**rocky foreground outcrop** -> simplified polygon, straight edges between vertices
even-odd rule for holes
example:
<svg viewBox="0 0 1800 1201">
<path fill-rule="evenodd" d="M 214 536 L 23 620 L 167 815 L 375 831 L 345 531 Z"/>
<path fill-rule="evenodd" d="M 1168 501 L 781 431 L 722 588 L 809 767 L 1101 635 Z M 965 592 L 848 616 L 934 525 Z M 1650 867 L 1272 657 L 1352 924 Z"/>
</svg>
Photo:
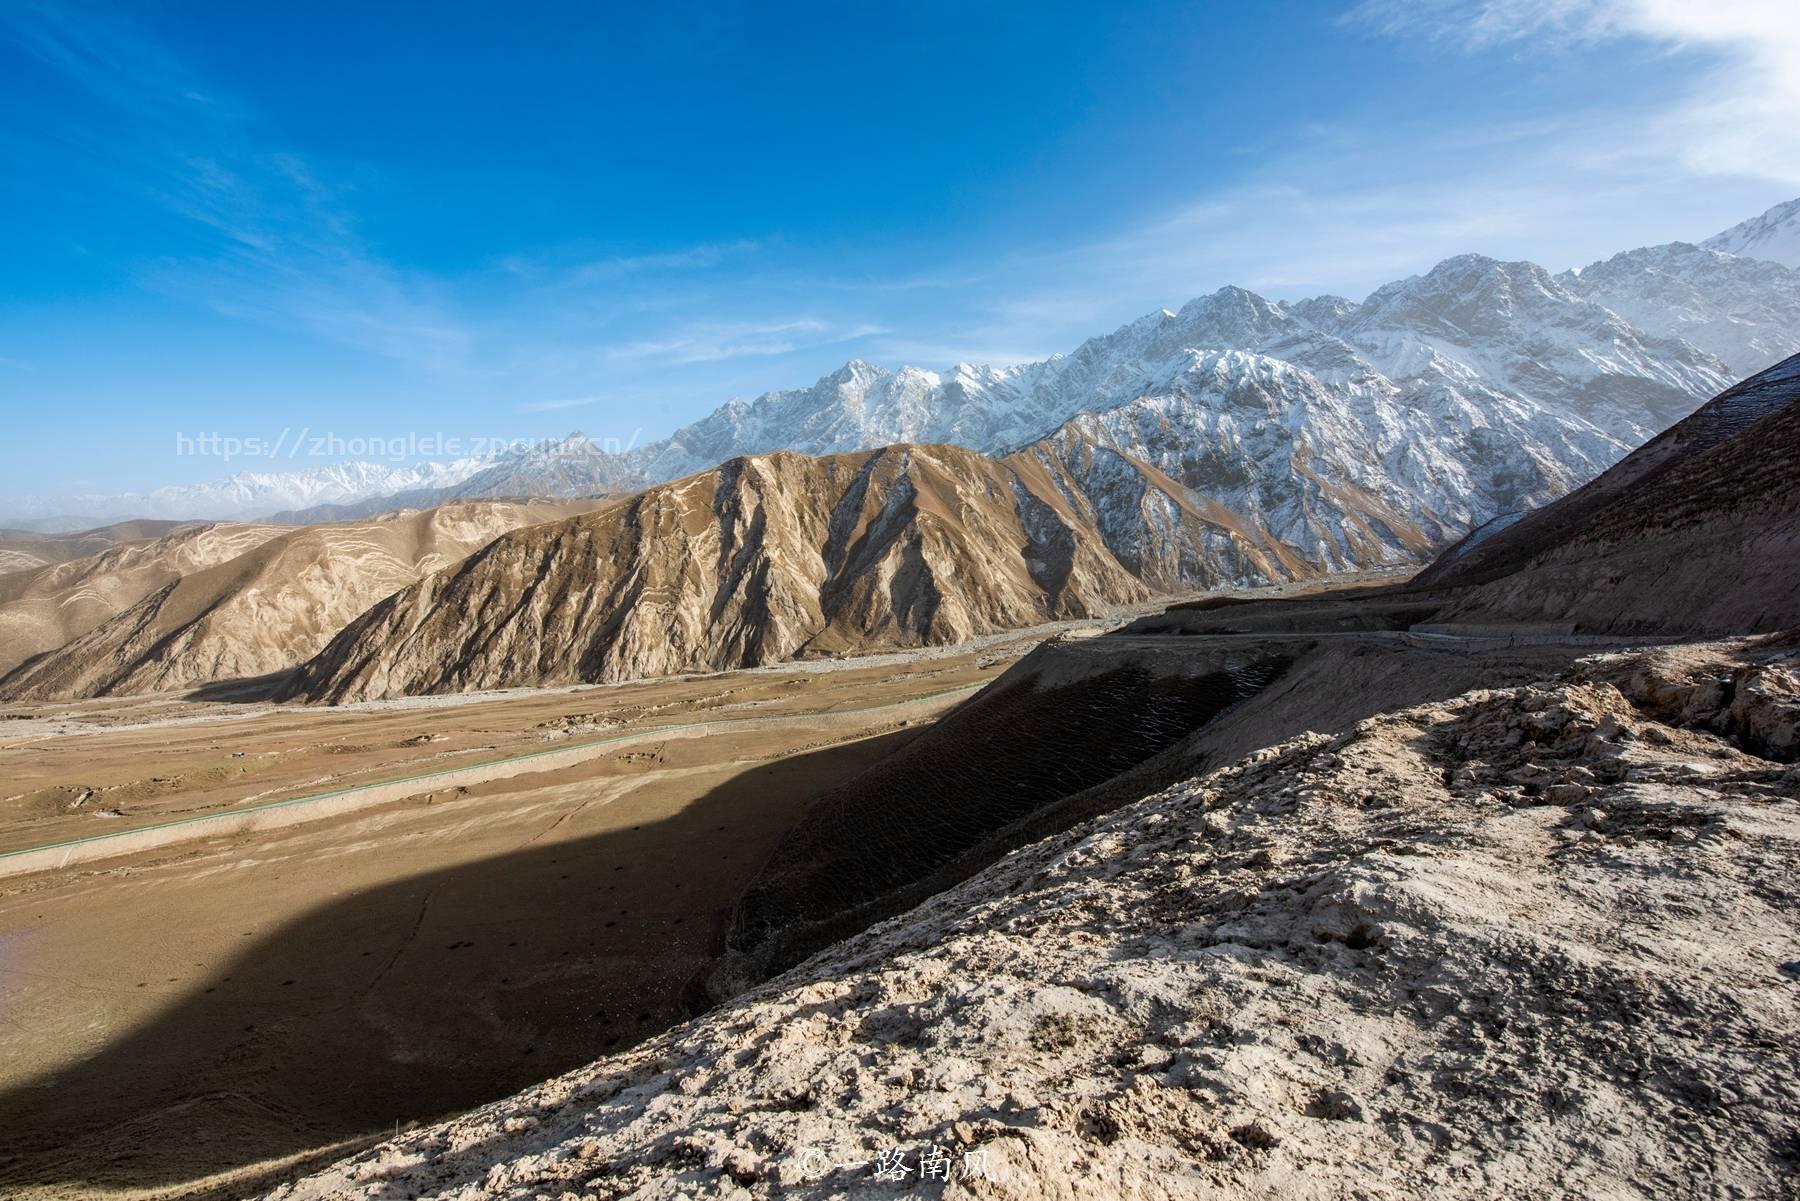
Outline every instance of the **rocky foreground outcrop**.
<svg viewBox="0 0 1800 1201">
<path fill-rule="evenodd" d="M 1595 656 L 1533 686 L 1481 691 L 1363 721 L 1339 736 L 1303 735 L 1017 852 L 972 879 L 661 1038 L 445 1124 L 416 1130 L 270 1195 L 285 1201 L 331 1197 L 561 1198 L 924 1195 L 997 1198 L 1158 1197 L 1790 1197 L 1800 1161 L 1800 924 L 1791 885 L 1800 850 L 1800 643 L 1790 639 Z"/>
</svg>

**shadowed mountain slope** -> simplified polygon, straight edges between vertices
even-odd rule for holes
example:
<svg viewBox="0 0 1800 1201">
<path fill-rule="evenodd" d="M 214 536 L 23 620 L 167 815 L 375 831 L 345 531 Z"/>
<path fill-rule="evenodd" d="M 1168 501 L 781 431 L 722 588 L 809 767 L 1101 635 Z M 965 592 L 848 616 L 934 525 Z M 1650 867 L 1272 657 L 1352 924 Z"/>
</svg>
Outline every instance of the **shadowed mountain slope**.
<svg viewBox="0 0 1800 1201">
<path fill-rule="evenodd" d="M 1800 558 L 1800 356 L 1795 356 L 1726 391 L 1585 487 L 1498 530 L 1478 530 L 1415 579 L 1413 588 L 1475 587 L 1449 604 L 1440 620 L 1573 622 L 1586 631 L 1743 633 L 1770 631 L 1800 624 L 1800 583 L 1793 566 Z"/>
</svg>

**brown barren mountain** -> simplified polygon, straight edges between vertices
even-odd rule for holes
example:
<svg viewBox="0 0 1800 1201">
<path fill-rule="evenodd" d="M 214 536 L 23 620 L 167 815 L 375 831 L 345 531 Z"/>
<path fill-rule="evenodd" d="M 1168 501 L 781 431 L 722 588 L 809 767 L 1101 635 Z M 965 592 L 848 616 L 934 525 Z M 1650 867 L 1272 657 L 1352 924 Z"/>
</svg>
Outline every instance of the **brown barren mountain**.
<svg viewBox="0 0 1800 1201">
<path fill-rule="evenodd" d="M 66 644 L 185 575 L 227 562 L 290 530 L 285 527 L 263 524 L 217 523 L 179 525 L 157 535 L 153 527 L 169 523 L 136 522 L 74 536 L 72 545 L 93 547 L 81 557 L 0 576 L 0 675 L 30 658 Z M 103 549 L 86 539 L 114 530 L 139 533 L 142 540 L 124 540 Z"/>
<path fill-rule="evenodd" d="M 808 652 L 939 644 L 1049 620 L 1077 618 L 1148 597 L 1152 591 L 1112 555 L 1091 514 L 1037 460 L 993 460 L 959 447 L 907 446 L 817 458 L 786 452 L 737 458 L 718 468 L 648 490 L 606 511 L 511 534 L 471 558 L 385 600 L 342 632 L 286 686 L 287 696 L 334 701 L 507 686 L 603 681 L 765 664 Z"/>
<path fill-rule="evenodd" d="M 201 523 L 166 520 L 131 520 L 66 534 L 52 534 L 12 529 L 0 530 L 0 575 L 24 571 L 95 555 L 125 543 L 152 540 Z"/>
<path fill-rule="evenodd" d="M 63 646 L 21 665 L 0 681 L 0 696 L 13 700 L 47 700 L 160 691 L 286 670 L 309 657 L 347 622 L 382 597 L 470 554 L 506 531 L 583 511 L 600 502 L 473 502 L 364 520 L 296 529 L 280 526 L 213 526 L 174 546 L 122 548 L 121 560 L 146 563 L 132 579 L 153 579 L 154 590 Z M 108 577 L 95 564 L 84 577 L 71 563 L 64 606 L 81 597 L 74 581 L 95 577 L 82 587 L 121 589 L 118 570 Z M 15 608 L 0 609 L 0 620 L 12 619 Z"/>
<path fill-rule="evenodd" d="M 1572 622 L 1583 632 L 1716 634 L 1769 632 L 1800 626 L 1800 356 L 1794 356 L 1727 390 L 1586 486 L 1484 538 L 1472 535 L 1415 578 L 1414 587 L 1467 588 L 1437 618 L 1439 622 Z"/>
</svg>

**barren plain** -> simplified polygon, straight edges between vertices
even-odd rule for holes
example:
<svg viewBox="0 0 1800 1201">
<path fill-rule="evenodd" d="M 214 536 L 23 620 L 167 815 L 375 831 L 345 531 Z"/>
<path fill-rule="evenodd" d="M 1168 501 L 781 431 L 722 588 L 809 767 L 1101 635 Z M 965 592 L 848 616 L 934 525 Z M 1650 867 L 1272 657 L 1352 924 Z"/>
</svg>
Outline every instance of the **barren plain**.
<svg viewBox="0 0 1800 1201">
<path fill-rule="evenodd" d="M 1042 633 L 965 650 L 640 683 L 314 709 L 208 704 L 165 697 L 8 709 L 0 729 L 0 848 L 7 851 L 189 819 L 192 835 L 173 845 L 0 879 L 0 1193 L 11 1196 L 242 1194 L 267 1166 L 355 1145 L 376 1133 L 474 1105 L 639 1041 L 685 1016 L 689 985 L 718 949 L 728 908 L 813 797 L 867 766 L 1012 661 Z M 580 762 L 464 785 L 424 782 L 408 797 L 270 831 L 213 833 L 209 818 L 314 794 L 454 768 L 477 778 L 482 764 L 592 743 Z"/>
</svg>

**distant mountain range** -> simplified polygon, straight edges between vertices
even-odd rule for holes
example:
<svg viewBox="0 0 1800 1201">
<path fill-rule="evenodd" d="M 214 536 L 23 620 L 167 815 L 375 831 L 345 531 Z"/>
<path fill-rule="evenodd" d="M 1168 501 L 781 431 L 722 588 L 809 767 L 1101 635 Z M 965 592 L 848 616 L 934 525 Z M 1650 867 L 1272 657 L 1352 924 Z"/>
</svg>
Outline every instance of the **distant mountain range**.
<svg viewBox="0 0 1800 1201">
<path fill-rule="evenodd" d="M 454 564 L 506 532 L 584 512 L 599 501 L 521 503 L 478 502 L 314 527 L 224 523 L 185 526 L 151 540 L 123 544 L 87 558 L 0 576 L 0 694 L 16 701 L 166 690 L 284 670 L 318 651 L 339 629 L 377 601 L 425 576 Z"/>
<path fill-rule="evenodd" d="M 1502 602 L 1554 614 L 1585 598 L 1611 598 L 1615 628 L 1649 627 L 1653 606 L 1706 592 L 1723 556 L 1756 563 L 1767 579 L 1735 599 L 1744 628 L 1757 628 L 1791 586 L 1756 507 L 1790 500 L 1787 425 L 1767 425 L 1771 449 L 1734 465 L 1721 442 L 1789 400 L 1797 356 L 1732 389 L 1723 362 L 1684 339 L 1649 335 L 1574 290 L 1669 274 L 1687 264 L 1756 279 L 1781 268 L 1689 247 L 1663 247 L 1559 280 L 1533 266 L 1462 256 L 1356 303 L 1332 299 L 1282 305 L 1230 288 L 1096 339 L 1043 375 L 1129 398 L 1069 416 L 1046 435 L 992 456 L 946 443 L 901 443 L 837 454 L 756 453 L 602 502 L 460 503 L 328 525 L 191 525 L 84 558 L 0 576 L 1 697 L 40 700 L 155 691 L 259 675 L 288 698 L 337 701 L 478 688 L 615 680 L 770 663 L 803 654 L 939 644 L 1044 621 L 1087 617 L 1161 592 L 1304 579 L 1345 568 L 1420 561 L 1473 520 L 1485 522 L 1433 571 L 1458 582 L 1504 555 L 1535 554 L 1545 529 L 1592 528 L 1580 557 Z M 944 379 L 853 364 L 786 402 L 787 416 L 945 411 L 895 400 L 943 389 Z M 451 487 L 631 489 L 619 475 L 632 461 L 573 439 L 551 456 L 509 458 Z M 1706 462 L 1662 494 L 1680 502 L 1688 486 L 1742 491 L 1742 502 L 1675 536 L 1655 507 L 1618 508 L 1609 498 L 1658 464 L 1680 458 Z M 1658 597 L 1620 592 L 1610 557 L 1617 537 L 1630 549 L 1667 542 Z M 1010 428 L 1005 405 L 973 405 L 966 389 L 961 400 L 996 431 Z M 1603 469 L 1655 425 L 1674 427 L 1608 472 Z M 1693 391 L 1712 385 L 1724 395 L 1691 418 Z M 638 453 L 643 460 L 677 453 L 674 440 Z M 1247 349 L 1201 350 L 1194 344 L 1227 340 Z M 1562 500 L 1584 474 L 1600 479 Z M 855 439 L 851 426 L 818 437 Z M 1523 520 L 1484 520 L 1528 508 Z"/>
<path fill-rule="evenodd" d="M 103 523 L 136 519 L 181 520 L 261 520 L 281 511 L 338 503 L 349 504 L 412 490 L 439 491 L 490 465 L 485 459 L 467 458 L 447 463 L 427 462 L 413 465 L 352 461 L 298 471 L 276 472 L 241 472 L 216 481 L 163 487 L 144 493 L 0 497 L 0 523 L 21 529 L 65 532 Z M 382 504 L 374 512 L 398 507 Z"/>
<path fill-rule="evenodd" d="M 258 476 L 149 494 L 143 515 L 252 514 L 305 524 L 459 499 L 616 494 L 708 470 L 734 457 L 788 450 L 823 456 L 900 443 L 948 443 L 1001 457 L 1022 451 L 1053 470 L 1123 563 L 1146 562 L 1144 578 L 1175 583 L 1269 578 L 1253 556 L 1205 566 L 1207 547 L 1183 544 L 1175 510 L 1207 507 L 1217 528 L 1235 527 L 1239 546 L 1281 547 L 1291 574 L 1410 561 L 1496 515 L 1542 505 L 1580 484 L 1732 382 L 1800 349 L 1800 271 L 1785 262 L 1800 232 L 1800 200 L 1709 239 L 1634 250 L 1559 276 L 1532 264 L 1465 255 L 1378 289 L 1360 304 L 1337 296 L 1278 303 L 1234 287 L 1149 315 L 1047 361 L 1003 368 L 962 364 L 943 372 L 851 362 L 809 387 L 732 401 L 662 441 L 615 455 L 579 435 L 485 462 L 429 466 L 404 481 L 357 464 L 289 476 Z"/>
</svg>

